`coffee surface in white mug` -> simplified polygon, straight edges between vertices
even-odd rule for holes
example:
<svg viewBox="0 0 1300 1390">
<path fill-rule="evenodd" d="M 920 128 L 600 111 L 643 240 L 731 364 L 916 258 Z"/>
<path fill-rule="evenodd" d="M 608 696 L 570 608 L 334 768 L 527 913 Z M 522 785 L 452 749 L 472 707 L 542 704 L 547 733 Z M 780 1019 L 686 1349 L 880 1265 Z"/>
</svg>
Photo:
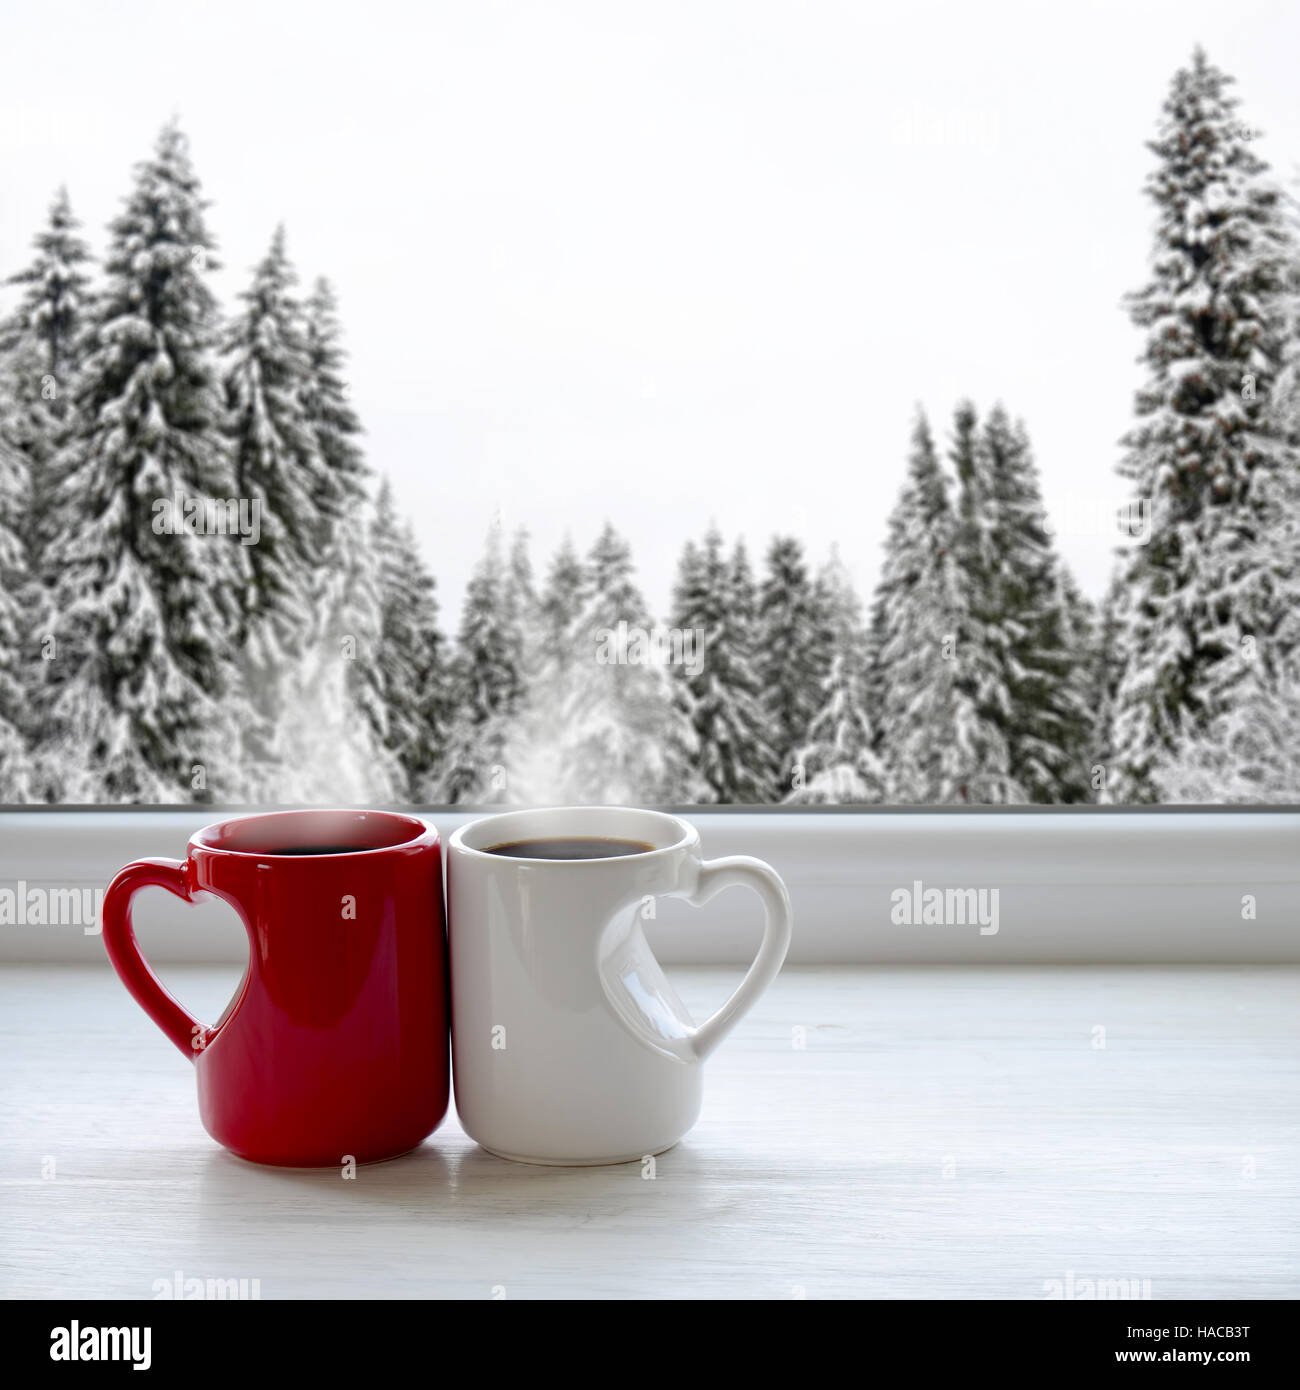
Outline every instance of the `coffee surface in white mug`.
<svg viewBox="0 0 1300 1390">
<path fill-rule="evenodd" d="M 655 847 L 643 841 L 600 837 L 548 837 L 507 842 L 489 847 L 487 853 L 504 857 L 552 860 L 586 860 L 619 857 L 649 852 Z"/>
</svg>

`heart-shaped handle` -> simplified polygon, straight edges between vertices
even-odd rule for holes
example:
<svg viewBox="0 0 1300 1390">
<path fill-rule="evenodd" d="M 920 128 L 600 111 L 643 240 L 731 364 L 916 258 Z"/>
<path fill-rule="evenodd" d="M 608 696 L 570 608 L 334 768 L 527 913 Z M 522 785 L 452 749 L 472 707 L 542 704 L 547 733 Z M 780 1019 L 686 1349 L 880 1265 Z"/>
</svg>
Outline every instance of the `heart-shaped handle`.
<svg viewBox="0 0 1300 1390">
<path fill-rule="evenodd" d="M 193 901 L 187 862 L 161 858 L 137 860 L 123 868 L 114 878 L 106 891 L 102 912 L 104 943 L 115 971 L 136 1001 L 186 1057 L 193 1061 L 209 1040 L 210 1030 L 191 1015 L 164 986 L 141 953 L 131 920 L 132 896 L 143 887 L 161 887 L 187 902 Z"/>
<path fill-rule="evenodd" d="M 734 885 L 745 885 L 757 892 L 766 908 L 764 934 L 758 953 L 741 983 L 720 1009 L 694 1031 L 691 1040 L 694 1051 L 701 1060 L 711 1053 L 775 978 L 784 962 L 792 936 L 792 909 L 785 885 L 774 869 L 763 861 L 749 856 L 731 856 L 701 863 L 695 888 L 688 898 L 694 905 L 702 905 L 724 889 Z"/>
</svg>

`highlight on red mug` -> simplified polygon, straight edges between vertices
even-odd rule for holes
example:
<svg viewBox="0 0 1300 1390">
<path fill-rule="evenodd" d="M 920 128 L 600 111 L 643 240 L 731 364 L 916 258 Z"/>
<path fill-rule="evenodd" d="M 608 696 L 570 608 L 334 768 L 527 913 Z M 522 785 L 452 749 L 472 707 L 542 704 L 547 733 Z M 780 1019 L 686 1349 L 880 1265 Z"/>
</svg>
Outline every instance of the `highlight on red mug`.
<svg viewBox="0 0 1300 1390">
<path fill-rule="evenodd" d="M 196 1069 L 200 1115 L 208 1134 L 239 1157 L 271 1165 L 315 1167 L 392 1158 L 417 1146 L 444 1118 L 450 1093 L 441 850 L 437 831 L 414 817 L 378 811 L 306 810 L 245 816 L 209 825 L 191 836 L 185 860 L 146 858 L 125 866 L 112 880 L 103 903 L 103 939 L 113 966 L 133 997 Z M 221 1017 L 209 1026 L 196 1018 L 165 988 L 141 952 L 132 925 L 132 899 L 143 887 L 160 887 L 187 902 L 209 893 L 233 907 L 249 937 L 250 957 L 244 976 Z"/>
</svg>

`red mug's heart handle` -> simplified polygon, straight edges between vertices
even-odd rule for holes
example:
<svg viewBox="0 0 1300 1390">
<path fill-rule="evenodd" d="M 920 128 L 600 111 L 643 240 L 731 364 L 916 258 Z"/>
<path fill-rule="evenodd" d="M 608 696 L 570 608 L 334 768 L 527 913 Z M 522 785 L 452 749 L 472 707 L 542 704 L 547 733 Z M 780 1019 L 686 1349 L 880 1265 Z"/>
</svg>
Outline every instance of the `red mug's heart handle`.
<svg viewBox="0 0 1300 1390">
<path fill-rule="evenodd" d="M 122 869 L 109 884 L 103 903 L 103 940 L 113 967 L 132 996 L 182 1053 L 193 1061 L 209 1039 L 209 1029 L 193 1017 L 164 986 L 140 951 L 131 920 L 131 904 L 135 893 L 143 887 L 159 886 L 187 902 L 193 901 L 187 862 L 152 857 L 133 862 Z"/>
</svg>

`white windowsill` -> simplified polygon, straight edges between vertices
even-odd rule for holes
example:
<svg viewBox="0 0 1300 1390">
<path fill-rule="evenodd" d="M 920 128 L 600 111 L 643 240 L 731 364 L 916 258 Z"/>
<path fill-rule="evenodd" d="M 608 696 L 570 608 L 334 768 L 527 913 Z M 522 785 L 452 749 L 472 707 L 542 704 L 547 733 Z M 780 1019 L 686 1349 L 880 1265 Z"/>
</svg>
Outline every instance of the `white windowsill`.
<svg viewBox="0 0 1300 1390">
<path fill-rule="evenodd" d="M 17 1062 L 0 1073 L 0 1160 L 8 1190 L 0 1264 L 0 1296 L 152 1299 L 176 1277 L 257 1280 L 259 1297 L 524 1298 L 1044 1298 L 1066 1281 L 1129 1281 L 1132 1298 L 1288 1299 L 1300 1296 L 1294 1156 L 1300 1137 L 1300 1089 L 1296 1086 L 1298 970 L 1285 968 L 788 968 L 707 1064 L 700 1122 L 647 1176 L 641 1163 L 571 1170 L 511 1164 L 473 1145 L 453 1114 L 412 1154 L 356 1172 L 263 1169 L 228 1155 L 201 1129 L 193 1072 L 103 966 L 14 966 L 0 973 L 0 1028 Z M 168 979 L 199 1016 L 216 1017 L 233 986 L 228 968 L 179 966 Z M 734 970 L 675 971 L 682 998 L 696 1018 L 713 1010 L 734 981 Z"/>
<path fill-rule="evenodd" d="M 692 809 L 708 857 L 747 853 L 771 861 L 789 885 L 796 916 L 791 962 L 921 963 L 1300 962 L 1300 810 L 805 811 Z M 191 831 L 228 813 L 216 808 L 156 810 L 0 810 L 0 891 L 30 885 L 102 888 L 122 864 L 145 855 L 182 856 Z M 730 891 L 702 910 L 666 900 L 648 931 L 657 952 L 666 963 L 737 963 L 750 958 L 758 940 L 758 903 L 743 891 Z M 145 952 L 158 961 L 234 963 L 247 955 L 243 932 L 221 903 L 185 908 L 159 892 L 143 895 L 136 915 Z M 892 894 L 916 881 L 927 887 L 998 890 L 998 931 L 982 934 L 978 924 L 931 926 L 891 922 Z M 101 943 L 80 925 L 48 926 L 0 924 L 0 960 L 104 962 Z M 446 836 L 475 813 L 435 810 L 424 814 Z M 1254 918 L 1244 915 L 1247 896 L 1254 898 Z"/>
</svg>

